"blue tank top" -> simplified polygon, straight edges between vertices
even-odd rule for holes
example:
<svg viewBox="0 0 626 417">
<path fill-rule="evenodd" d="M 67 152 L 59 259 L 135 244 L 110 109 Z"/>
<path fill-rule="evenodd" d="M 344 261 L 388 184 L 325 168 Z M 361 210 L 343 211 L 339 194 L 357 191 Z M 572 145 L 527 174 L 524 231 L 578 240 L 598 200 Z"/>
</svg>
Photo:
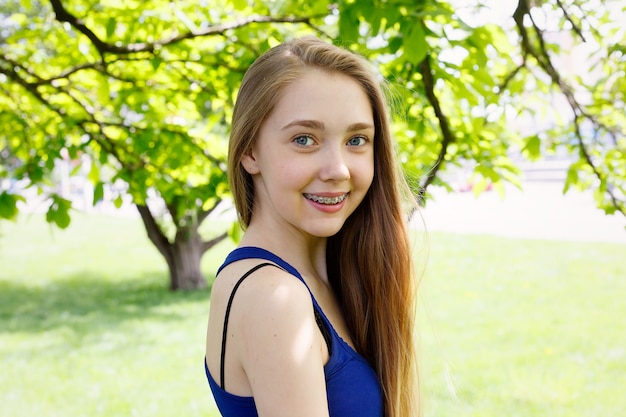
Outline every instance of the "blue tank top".
<svg viewBox="0 0 626 417">
<path fill-rule="evenodd" d="M 324 368 L 328 404 L 330 417 L 383 417 L 383 400 L 382 391 L 376 375 L 369 363 L 341 338 L 334 329 L 311 293 L 314 308 L 324 327 L 330 331 L 330 357 Z M 258 417 L 254 398 L 238 396 L 227 392 L 218 385 L 210 373 L 205 361 L 204 367 L 208 382 L 221 415 L 225 417 Z M 254 258 L 269 261 L 279 266 L 297 278 L 306 286 L 303 278 L 295 268 L 274 254 L 264 249 L 255 247 L 243 247 L 236 249 L 228 255 L 225 261 L 218 270 L 217 275 L 227 265 L 238 260 Z"/>
</svg>

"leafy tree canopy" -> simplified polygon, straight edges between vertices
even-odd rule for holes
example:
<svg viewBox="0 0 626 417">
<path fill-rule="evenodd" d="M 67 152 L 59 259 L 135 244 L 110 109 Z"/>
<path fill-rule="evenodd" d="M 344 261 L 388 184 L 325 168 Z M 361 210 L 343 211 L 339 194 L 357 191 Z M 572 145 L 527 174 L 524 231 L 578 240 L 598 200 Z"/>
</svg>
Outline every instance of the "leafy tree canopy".
<svg viewBox="0 0 626 417">
<path fill-rule="evenodd" d="M 564 149 L 572 158 L 563 187 L 594 188 L 597 204 L 608 213 L 626 214 L 626 113 L 624 106 L 626 59 L 625 8 L 621 1 L 543 0 L 510 2 L 510 13 L 499 22 L 488 21 L 489 12 L 480 1 L 378 0 L 304 2 L 300 0 L 252 2 L 246 0 L 156 1 L 29 0 L 0 2 L 0 218 L 16 218 L 23 198 L 11 185 L 17 179 L 48 197 L 47 219 L 63 228 L 70 224 L 71 202 L 54 186 L 53 173 L 59 161 L 76 161 L 76 171 L 82 170 L 93 184 L 93 205 L 110 192 L 119 206 L 128 194 L 140 212 L 149 236 L 167 260 L 172 276 L 172 288 L 192 288 L 204 284 L 197 266 L 188 271 L 181 265 L 197 264 L 203 252 L 225 236 L 219 232 L 200 238 L 199 225 L 228 195 L 225 167 L 226 142 L 234 97 L 244 71 L 259 54 L 286 38 L 312 33 L 359 52 L 371 59 L 389 83 L 396 110 L 394 125 L 404 168 L 421 198 L 431 184 L 449 186 L 441 174 L 451 167 L 472 163 L 478 192 L 491 182 L 500 191 L 505 182 L 520 184 L 519 158 L 536 160 Z M 182 260 L 195 247 L 193 260 Z M 157 197 L 162 204 L 148 206 Z"/>
</svg>

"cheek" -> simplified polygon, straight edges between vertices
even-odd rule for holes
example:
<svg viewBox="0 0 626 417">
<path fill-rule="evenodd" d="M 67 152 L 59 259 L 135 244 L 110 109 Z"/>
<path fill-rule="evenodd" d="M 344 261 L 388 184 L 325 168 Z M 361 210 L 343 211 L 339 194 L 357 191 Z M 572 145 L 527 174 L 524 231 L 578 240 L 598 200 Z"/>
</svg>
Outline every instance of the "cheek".
<svg viewBox="0 0 626 417">
<path fill-rule="evenodd" d="M 272 164 L 268 164 L 265 168 L 265 173 L 264 177 L 268 178 L 272 177 L 271 181 L 275 187 L 284 190 L 292 190 L 301 188 L 303 182 L 306 182 L 308 175 L 303 164 L 294 163 L 294 161 L 285 160 L 283 161 L 276 161 Z"/>
<path fill-rule="evenodd" d="M 281 177 L 281 181 L 287 184 L 296 184 L 301 181 L 302 178 L 307 177 L 306 168 L 301 164 L 294 163 L 293 161 L 287 161 L 276 165 L 274 169 L 276 174 Z"/>
<path fill-rule="evenodd" d="M 357 182 L 357 186 L 365 192 L 369 189 L 373 181 L 374 173 L 374 164 L 373 159 L 367 164 L 362 164 L 358 165 L 358 167 L 354 177 Z"/>
</svg>

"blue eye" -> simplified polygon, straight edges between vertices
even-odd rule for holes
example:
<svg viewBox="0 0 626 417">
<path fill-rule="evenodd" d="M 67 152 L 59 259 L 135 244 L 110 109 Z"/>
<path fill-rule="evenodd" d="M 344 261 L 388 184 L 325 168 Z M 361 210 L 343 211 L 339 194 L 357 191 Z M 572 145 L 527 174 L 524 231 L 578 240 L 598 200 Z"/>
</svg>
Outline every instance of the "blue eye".
<svg viewBox="0 0 626 417">
<path fill-rule="evenodd" d="M 362 136 L 356 136 L 349 139 L 348 144 L 350 146 L 364 146 L 368 139 Z"/>
<path fill-rule="evenodd" d="M 313 145 L 314 141 L 314 140 L 311 136 L 305 135 L 301 135 L 296 137 L 293 139 L 293 142 L 300 146 L 308 146 Z"/>
</svg>

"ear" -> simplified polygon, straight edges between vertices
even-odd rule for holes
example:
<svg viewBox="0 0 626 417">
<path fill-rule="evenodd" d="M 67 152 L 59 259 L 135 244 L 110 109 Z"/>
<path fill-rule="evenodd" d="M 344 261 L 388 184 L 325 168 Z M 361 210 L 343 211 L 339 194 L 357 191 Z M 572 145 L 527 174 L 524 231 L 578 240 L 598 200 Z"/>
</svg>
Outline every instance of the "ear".
<svg viewBox="0 0 626 417">
<path fill-rule="evenodd" d="M 253 150 L 250 150 L 244 154 L 241 159 L 241 163 L 244 169 L 251 175 L 258 174 L 260 171 L 258 163 L 255 155 Z"/>
</svg>

